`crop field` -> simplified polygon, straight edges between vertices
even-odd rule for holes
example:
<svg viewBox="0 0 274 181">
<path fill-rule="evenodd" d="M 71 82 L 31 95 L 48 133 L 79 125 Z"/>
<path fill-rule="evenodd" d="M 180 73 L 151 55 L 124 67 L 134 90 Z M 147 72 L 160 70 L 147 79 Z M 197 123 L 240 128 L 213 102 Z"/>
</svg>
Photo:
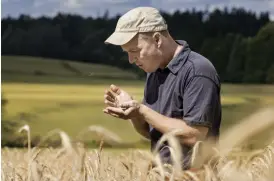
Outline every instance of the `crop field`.
<svg viewBox="0 0 274 181">
<path fill-rule="evenodd" d="M 157 152 L 149 152 L 145 150 L 135 149 L 126 150 L 118 154 L 104 150 L 102 141 L 98 149 L 87 149 L 80 143 L 72 144 L 66 133 L 60 131 L 58 133 L 62 139 L 62 148 L 57 149 L 47 148 L 34 148 L 26 150 L 4 148 L 2 151 L 1 176 L 2 180 L 97 180 L 137 180 L 144 181 L 148 180 L 155 181 L 161 180 L 200 181 L 230 181 L 234 180 L 255 181 L 259 180 L 270 181 L 274 179 L 273 171 L 274 167 L 274 141 L 263 148 L 259 150 L 245 153 L 240 149 L 235 149 L 251 136 L 265 130 L 274 122 L 274 109 L 264 109 L 244 120 L 240 124 L 225 132 L 221 139 L 220 145 L 212 145 L 205 143 L 202 145 L 196 144 L 193 150 L 200 150 L 193 153 L 191 163 L 193 170 L 183 170 L 178 162 L 182 156 L 177 141 L 172 134 L 168 134 L 159 142 L 169 141 L 171 144 L 173 162 L 173 166 L 162 163 Z M 29 133 L 29 126 L 24 126 L 19 130 Z M 258 122 L 259 117 L 262 121 Z"/>
<path fill-rule="evenodd" d="M 37 84 L 15 83 L 4 83 L 2 86 L 2 91 L 8 102 L 5 109 L 6 111 L 5 117 L 9 120 L 17 120 L 22 123 L 29 124 L 32 129 L 32 134 L 38 134 L 43 135 L 52 130 L 58 128 L 63 130 L 73 137 L 77 136 L 77 134 L 87 127 L 93 125 L 100 125 L 115 132 L 125 141 L 136 141 L 140 138 L 135 132 L 129 122 L 105 115 L 102 111 L 105 105 L 103 100 L 104 90 L 109 87 L 106 85 L 73 85 Z M 256 110 L 262 106 L 273 105 L 274 97 L 267 93 L 239 93 L 227 92 L 225 91 L 231 87 L 224 87 L 224 92 L 222 97 L 223 111 L 224 117 L 222 129 L 224 129 L 238 121 L 242 118 L 248 115 L 253 111 Z M 122 88 L 126 90 L 139 100 L 142 99 L 143 86 L 137 86 L 123 85 Z M 255 88 L 250 88 L 250 90 L 255 90 Z M 266 90 L 272 88 L 268 86 Z"/>
<path fill-rule="evenodd" d="M 157 160 L 157 156 L 150 153 L 145 145 L 144 150 L 137 146 L 142 144 L 144 140 L 136 133 L 129 122 L 105 115 L 102 111 L 105 106 L 103 100 L 104 91 L 112 84 L 120 86 L 138 100 L 142 100 L 144 81 L 138 80 L 134 74 L 117 68 L 100 65 L 69 62 L 65 64 L 58 60 L 49 60 L 27 57 L 2 57 L 2 95 L 7 101 L 2 119 L 15 121 L 21 125 L 29 125 L 19 134 L 26 134 L 29 130 L 31 138 L 35 136 L 45 137 L 53 131 L 62 138 L 62 148 L 33 148 L 29 149 L 2 148 L 2 180 L 157 180 L 161 180 L 164 174 L 169 178 L 173 175 L 178 177 L 178 180 L 196 180 L 209 180 L 215 178 L 221 180 L 235 180 L 228 173 L 235 173 L 244 180 L 253 179 L 259 176 L 273 180 L 273 176 L 266 172 L 273 168 L 273 147 L 271 143 L 274 139 L 273 124 L 274 113 L 270 111 L 253 118 L 252 115 L 264 108 L 274 107 L 274 85 L 242 85 L 222 84 L 223 120 L 221 130 L 223 143 L 216 153 L 218 157 L 214 162 L 214 167 L 208 163 L 197 172 L 181 172 L 173 174 L 169 167 L 162 167 Z M 104 136 L 104 144 L 97 149 L 87 148 L 74 140 L 96 140 L 101 139 L 102 135 L 94 134 L 99 131 Z M 128 143 L 137 148 L 120 149 L 107 149 L 103 146 L 107 141 L 122 144 Z M 241 147 L 233 152 L 226 153 L 225 148 L 235 146 Z M 252 149 L 247 153 L 242 150 L 244 145 Z M 159 167 L 151 168 L 151 162 L 157 163 Z M 243 169 L 242 175 L 238 169 Z M 260 175 L 259 171 L 264 171 Z"/>
</svg>

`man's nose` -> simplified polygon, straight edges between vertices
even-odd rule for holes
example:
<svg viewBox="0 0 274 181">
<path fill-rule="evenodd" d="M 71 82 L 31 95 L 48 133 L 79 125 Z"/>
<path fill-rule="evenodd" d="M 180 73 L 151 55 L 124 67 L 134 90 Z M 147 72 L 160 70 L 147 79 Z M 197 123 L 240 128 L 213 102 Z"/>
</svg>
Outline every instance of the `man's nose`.
<svg viewBox="0 0 274 181">
<path fill-rule="evenodd" d="M 135 56 L 129 55 L 129 60 L 130 64 L 132 64 L 136 62 L 137 58 Z"/>
</svg>

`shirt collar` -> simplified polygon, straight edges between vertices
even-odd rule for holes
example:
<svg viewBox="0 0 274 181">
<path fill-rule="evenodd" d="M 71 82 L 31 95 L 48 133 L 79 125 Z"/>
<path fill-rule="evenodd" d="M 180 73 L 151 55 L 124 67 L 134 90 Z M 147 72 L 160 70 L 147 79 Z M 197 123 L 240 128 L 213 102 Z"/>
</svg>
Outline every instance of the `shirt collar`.
<svg viewBox="0 0 274 181">
<path fill-rule="evenodd" d="M 182 40 L 176 40 L 177 43 L 183 46 L 183 49 L 168 63 L 167 67 L 173 74 L 177 74 L 177 73 L 181 67 L 186 61 L 189 54 L 191 50 L 189 47 L 188 43 L 186 41 Z"/>
</svg>

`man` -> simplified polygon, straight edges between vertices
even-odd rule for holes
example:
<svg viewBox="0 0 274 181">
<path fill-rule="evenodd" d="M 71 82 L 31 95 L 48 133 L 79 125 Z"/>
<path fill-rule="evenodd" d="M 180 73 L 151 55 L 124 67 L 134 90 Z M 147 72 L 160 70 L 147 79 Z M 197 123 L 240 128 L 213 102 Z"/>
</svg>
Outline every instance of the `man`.
<svg viewBox="0 0 274 181">
<path fill-rule="evenodd" d="M 191 148 L 200 140 L 212 139 L 218 140 L 221 117 L 220 86 L 219 76 L 211 62 L 201 55 L 192 51 L 186 41 L 180 40 L 174 40 L 169 33 L 167 25 L 160 13 L 157 9 L 149 7 L 139 7 L 131 10 L 122 16 L 118 21 L 115 31 L 104 43 L 120 46 L 127 53 L 131 64 L 135 63 L 140 68 L 144 70 L 147 74 L 143 102 L 139 103 L 135 100 L 126 92 L 115 85 L 111 85 L 109 90 L 105 91 L 105 102 L 107 106 L 104 110 L 104 112 L 115 117 L 126 119 L 130 119 L 137 132 L 151 140 L 151 148 L 154 149 L 157 142 L 163 134 L 167 133 L 175 129 L 181 129 L 182 131 L 178 136 L 182 147 L 185 158 L 183 162 L 184 169 L 190 168 L 189 156 L 191 153 Z M 171 164 L 169 147 L 165 142 L 159 150 L 162 160 Z"/>
</svg>

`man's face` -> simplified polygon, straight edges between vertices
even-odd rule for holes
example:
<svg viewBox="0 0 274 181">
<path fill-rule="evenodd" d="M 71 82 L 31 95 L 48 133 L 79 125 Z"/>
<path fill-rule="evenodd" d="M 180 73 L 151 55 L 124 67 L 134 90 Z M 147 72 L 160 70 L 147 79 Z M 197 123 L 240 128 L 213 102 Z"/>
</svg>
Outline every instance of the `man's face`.
<svg viewBox="0 0 274 181">
<path fill-rule="evenodd" d="M 138 34 L 135 38 L 128 43 L 122 46 L 123 50 L 128 53 L 129 62 L 132 64 L 135 63 L 138 67 L 142 69 L 146 72 L 153 72 L 157 70 L 159 68 L 161 60 L 161 52 L 157 46 L 157 42 L 151 37 L 145 37 L 142 35 L 138 36 Z"/>
</svg>

